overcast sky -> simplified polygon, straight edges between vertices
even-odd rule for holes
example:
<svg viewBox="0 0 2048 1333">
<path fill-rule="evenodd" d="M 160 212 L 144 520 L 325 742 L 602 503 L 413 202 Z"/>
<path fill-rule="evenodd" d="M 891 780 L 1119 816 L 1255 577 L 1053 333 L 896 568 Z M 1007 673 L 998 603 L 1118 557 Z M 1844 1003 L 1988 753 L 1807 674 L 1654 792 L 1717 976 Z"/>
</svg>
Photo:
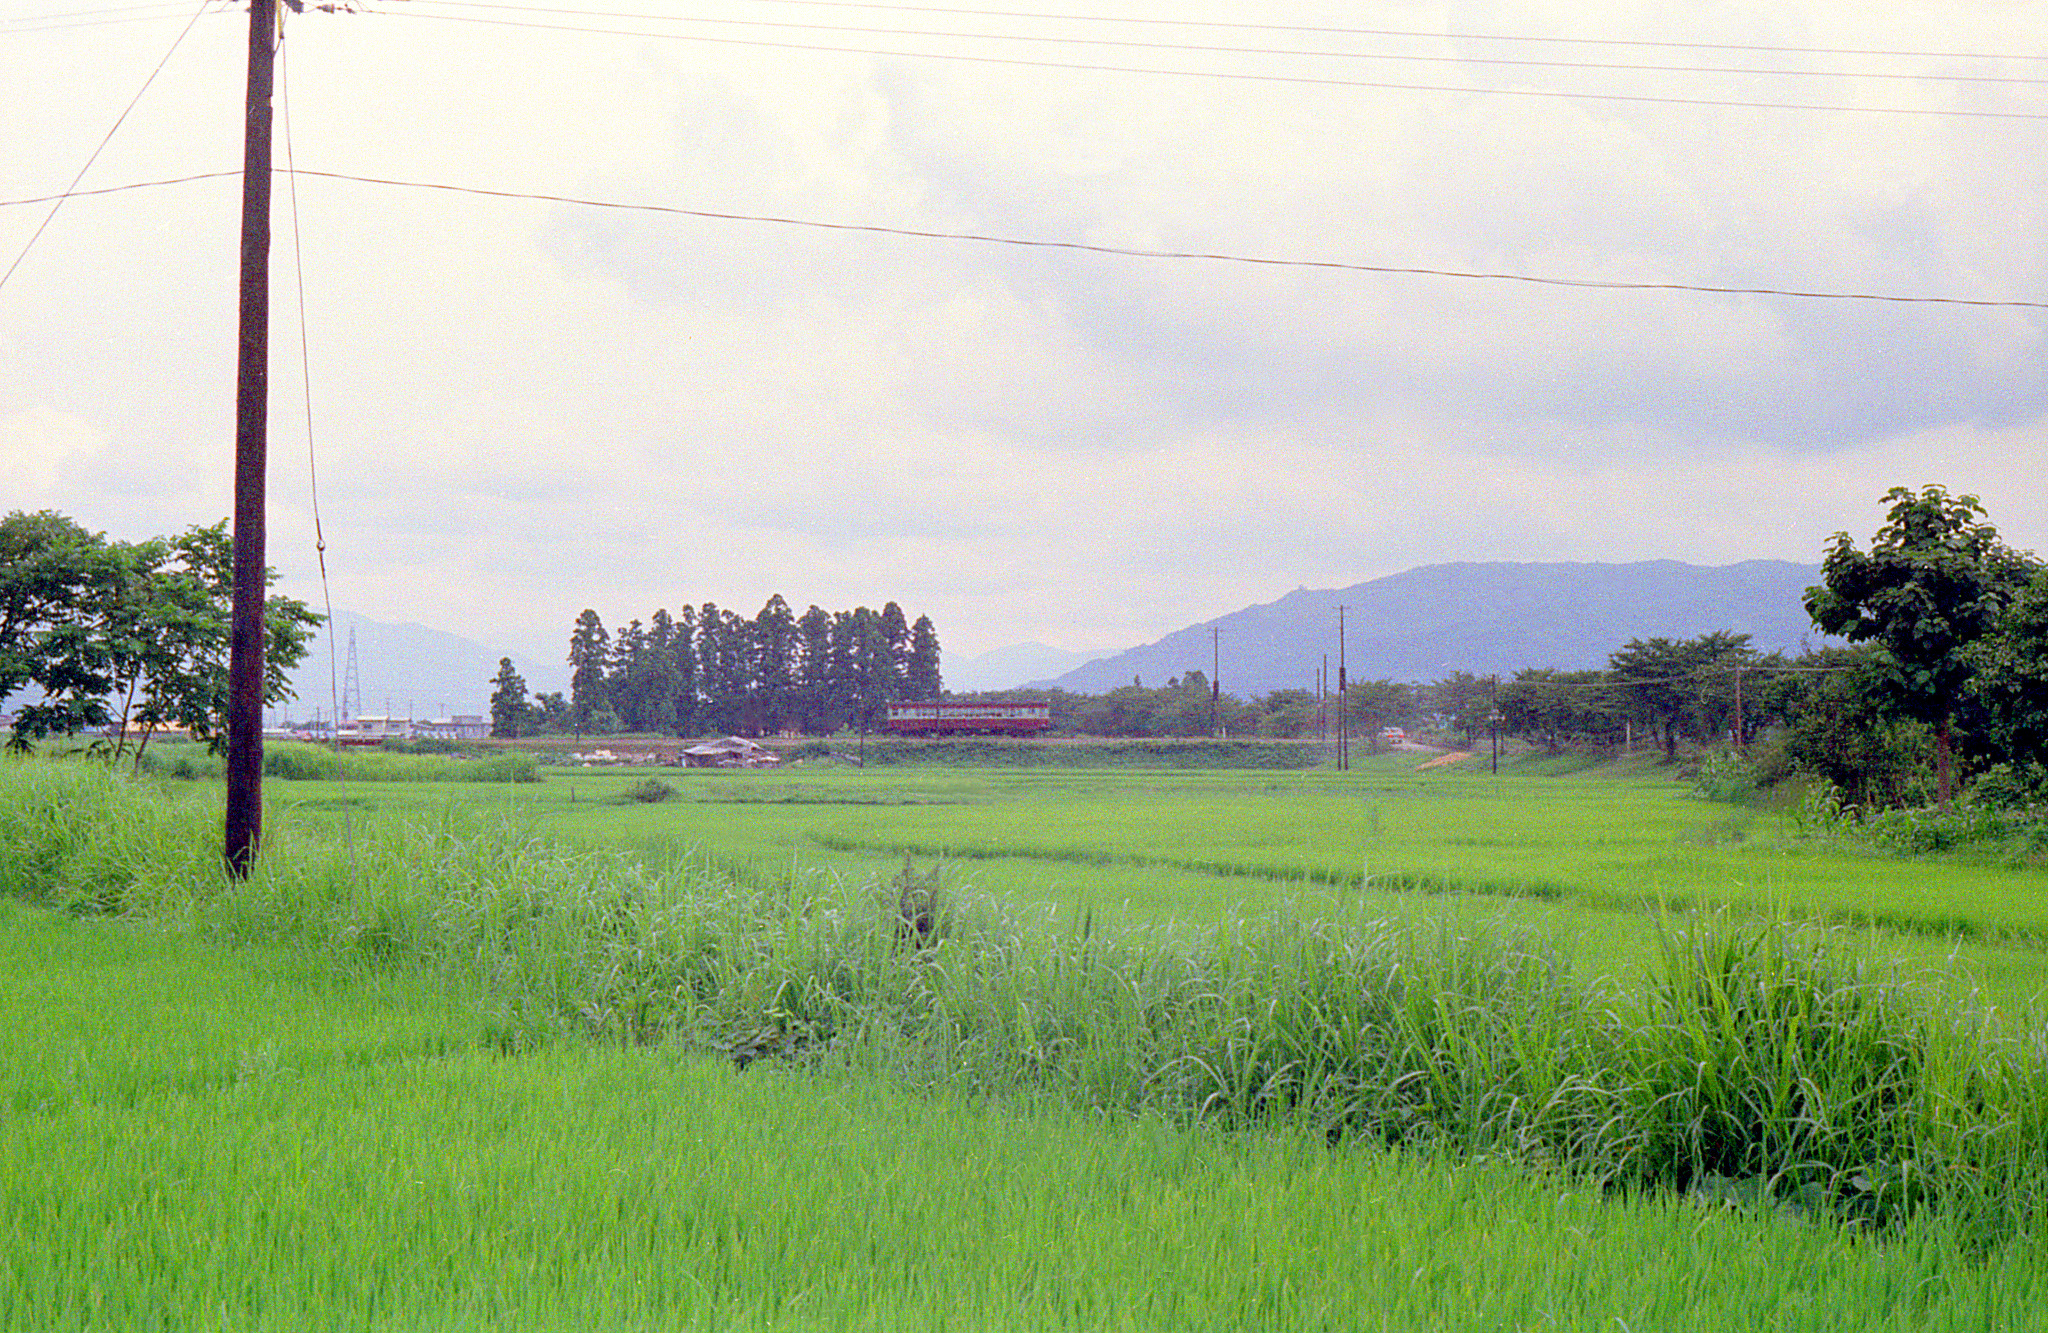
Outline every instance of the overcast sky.
<svg viewBox="0 0 2048 1333">
<path fill-rule="evenodd" d="M 952 654 L 1035 640 L 1070 648 L 1124 647 L 1250 603 L 1449 560 L 1814 560 L 1836 529 L 1869 539 L 1887 487 L 1935 482 L 1980 495 L 2012 544 L 2048 553 L 2048 310 L 1631 290 L 1100 254 L 588 207 L 305 177 L 278 183 L 269 552 L 292 592 L 318 602 L 292 237 L 303 236 L 313 435 L 334 604 L 547 657 L 585 605 L 612 623 L 705 599 L 752 614 L 771 593 L 833 609 L 893 600 L 932 616 Z M 775 0 L 376 0 L 375 11 L 290 18 L 283 100 L 300 169 L 670 208 L 1132 248 L 1615 281 L 2048 302 L 2048 4 L 1328 4 L 1305 0 L 1046 0 L 1059 19 Z M 0 290 L 0 509 L 50 507 L 130 538 L 223 518 L 231 507 L 238 181 L 225 178 L 71 200 Z M 189 5 L 79 14 L 136 0 L 0 0 L 0 199 L 62 191 L 194 12 Z M 247 17 L 201 16 L 80 185 L 86 189 L 238 168 Z M 0 206 L 0 271 L 49 210 Z M 1102 21 L 1111 18 L 1400 30 L 1418 36 Z M 1493 61 L 1740 67 L 1746 74 L 1590 69 Z M 1825 111 L 1622 99 L 1826 105 Z M 1599 44 L 1619 39 L 1794 49 Z"/>
</svg>

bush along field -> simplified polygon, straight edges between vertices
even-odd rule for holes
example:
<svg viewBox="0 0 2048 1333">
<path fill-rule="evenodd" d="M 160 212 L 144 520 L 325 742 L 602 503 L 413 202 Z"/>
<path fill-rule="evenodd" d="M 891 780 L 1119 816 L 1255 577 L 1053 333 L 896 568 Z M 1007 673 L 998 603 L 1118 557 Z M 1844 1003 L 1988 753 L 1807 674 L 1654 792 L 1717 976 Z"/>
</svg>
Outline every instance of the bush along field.
<svg viewBox="0 0 2048 1333">
<path fill-rule="evenodd" d="M 377 782 L 472 782 L 495 783 L 540 781 L 536 756 L 511 750 L 472 758 L 456 755 L 421 753 L 391 753 L 380 750 L 340 752 L 311 743 L 271 741 L 263 747 L 264 776 L 289 780 Z M 224 776 L 225 757 L 196 744 L 161 746 L 144 752 L 136 765 L 142 773 L 182 780 L 219 780 Z"/>
</svg>

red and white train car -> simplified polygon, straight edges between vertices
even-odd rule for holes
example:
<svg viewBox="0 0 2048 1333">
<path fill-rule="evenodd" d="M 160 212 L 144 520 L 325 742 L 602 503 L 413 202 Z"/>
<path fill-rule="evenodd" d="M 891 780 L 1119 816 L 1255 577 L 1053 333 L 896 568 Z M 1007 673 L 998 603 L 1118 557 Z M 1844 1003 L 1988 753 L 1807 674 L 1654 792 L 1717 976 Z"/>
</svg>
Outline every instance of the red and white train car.
<svg viewBox="0 0 2048 1333">
<path fill-rule="evenodd" d="M 890 733 L 909 735 L 978 734 L 987 735 L 1025 735 L 1046 731 L 1050 726 L 1050 704 L 1042 702 L 989 704 L 925 701 L 889 705 L 886 727 Z"/>
</svg>

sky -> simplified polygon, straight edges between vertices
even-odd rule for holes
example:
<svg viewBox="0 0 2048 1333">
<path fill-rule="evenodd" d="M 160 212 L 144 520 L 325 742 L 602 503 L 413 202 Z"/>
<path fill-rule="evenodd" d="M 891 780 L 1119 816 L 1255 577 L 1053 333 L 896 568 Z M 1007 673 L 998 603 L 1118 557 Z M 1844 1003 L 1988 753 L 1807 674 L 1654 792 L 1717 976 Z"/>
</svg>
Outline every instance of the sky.
<svg viewBox="0 0 2048 1333">
<path fill-rule="evenodd" d="M 2012 545 L 2048 554 L 2048 309 L 1548 285 L 1323 266 L 1445 270 L 1598 281 L 2048 303 L 2048 6 L 2036 3 L 1448 4 L 1096 0 L 860 6 L 816 0 L 383 0 L 287 19 L 277 155 L 301 170 L 413 183 L 281 177 L 276 181 L 268 554 L 291 594 L 548 658 L 586 606 L 614 625 L 684 603 L 902 606 L 932 617 L 949 654 L 1027 643 L 1121 649 L 1249 604 L 1447 561 L 1815 560 L 1837 530 L 1868 541 L 1893 485 L 1976 493 Z M 53 508 L 121 539 L 173 532 L 231 511 L 239 180 L 227 176 L 70 199 L 22 255 L 50 205 L 1 205 L 0 368 L 0 510 Z M 85 191 L 239 168 L 247 16 L 136 0 L 0 0 L 0 201 L 63 192 L 160 61 L 162 67 L 78 184 Z M 1172 259 L 806 226 L 764 218 L 1297 262 Z M 688 211 L 683 214 L 451 191 L 426 184 Z"/>
</svg>

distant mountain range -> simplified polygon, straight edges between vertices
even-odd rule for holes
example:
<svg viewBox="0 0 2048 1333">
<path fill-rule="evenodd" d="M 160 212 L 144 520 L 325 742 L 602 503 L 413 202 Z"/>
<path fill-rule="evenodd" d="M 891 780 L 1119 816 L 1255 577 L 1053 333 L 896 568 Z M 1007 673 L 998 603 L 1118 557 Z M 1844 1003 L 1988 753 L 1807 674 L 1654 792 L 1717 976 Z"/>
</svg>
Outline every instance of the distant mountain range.
<svg viewBox="0 0 2048 1333">
<path fill-rule="evenodd" d="M 1462 563 L 1431 565 L 1340 589 L 1300 589 L 1272 603 L 1254 606 L 1183 629 L 1151 643 L 1031 683 L 1095 694 L 1139 679 L 1152 686 L 1193 669 L 1212 670 L 1211 629 L 1220 630 L 1221 680 L 1224 690 L 1243 697 L 1281 688 L 1311 688 L 1326 654 L 1333 684 L 1339 662 L 1338 607 L 1343 605 L 1349 678 L 1433 681 L 1460 669 L 1483 674 L 1527 667 L 1588 668 L 1604 666 L 1610 654 L 1631 638 L 1684 638 L 1722 629 L 1751 634 L 1756 649 L 1798 651 L 1803 642 L 1820 643 L 1800 602 L 1806 588 L 1819 582 L 1819 567 L 1779 561 L 1753 561 L 1716 568 L 1655 560 L 1635 563 Z"/>
<path fill-rule="evenodd" d="M 430 718 L 462 714 L 485 715 L 499 658 L 509 655 L 467 638 L 414 623 L 383 623 L 348 610 L 336 609 L 332 640 L 324 626 L 316 635 L 307 655 L 289 679 L 298 697 L 288 708 L 293 720 L 332 715 L 335 695 L 345 686 L 351 630 L 355 640 L 362 713 Z M 567 690 L 567 664 L 534 663 L 510 653 L 531 691 Z M 334 652 L 330 669 L 330 641 Z"/>
<path fill-rule="evenodd" d="M 1341 589 L 1300 589 L 1273 602 L 1232 612 L 1120 653 L 1089 655 L 1031 642 L 945 662 L 944 679 L 949 690 L 997 690 L 1035 684 L 1095 694 L 1139 679 L 1152 686 L 1192 670 L 1211 671 L 1211 629 L 1219 630 L 1223 689 L 1244 698 L 1279 688 L 1311 688 L 1326 653 L 1333 681 L 1338 661 L 1337 606 L 1345 606 L 1346 652 L 1350 678 L 1431 681 L 1461 669 L 1481 674 L 1538 666 L 1572 669 L 1604 666 L 1610 654 L 1632 637 L 1689 637 L 1720 629 L 1752 634 L 1757 649 L 1797 652 L 1803 643 L 1821 644 L 1800 603 L 1805 589 L 1819 581 L 1818 566 L 1763 560 L 1713 568 L 1654 560 L 1635 563 L 1457 563 L 1426 566 Z M 355 634 L 363 713 L 427 717 L 485 713 L 498 659 L 508 654 L 467 638 L 413 623 L 387 623 L 338 609 L 333 637 L 336 684 L 346 673 L 350 630 Z M 331 713 L 329 637 L 323 629 L 291 679 L 298 696 L 288 715 L 304 720 Z M 532 692 L 567 689 L 567 665 L 509 654 Z"/>
<path fill-rule="evenodd" d="M 1105 651 L 1083 652 L 1061 649 L 1040 643 L 1033 642 L 998 649 L 972 657 L 945 656 L 942 666 L 944 683 L 948 690 L 968 692 L 1010 689 L 1028 681 L 1044 680 L 1080 667 L 1106 655 Z"/>
</svg>

